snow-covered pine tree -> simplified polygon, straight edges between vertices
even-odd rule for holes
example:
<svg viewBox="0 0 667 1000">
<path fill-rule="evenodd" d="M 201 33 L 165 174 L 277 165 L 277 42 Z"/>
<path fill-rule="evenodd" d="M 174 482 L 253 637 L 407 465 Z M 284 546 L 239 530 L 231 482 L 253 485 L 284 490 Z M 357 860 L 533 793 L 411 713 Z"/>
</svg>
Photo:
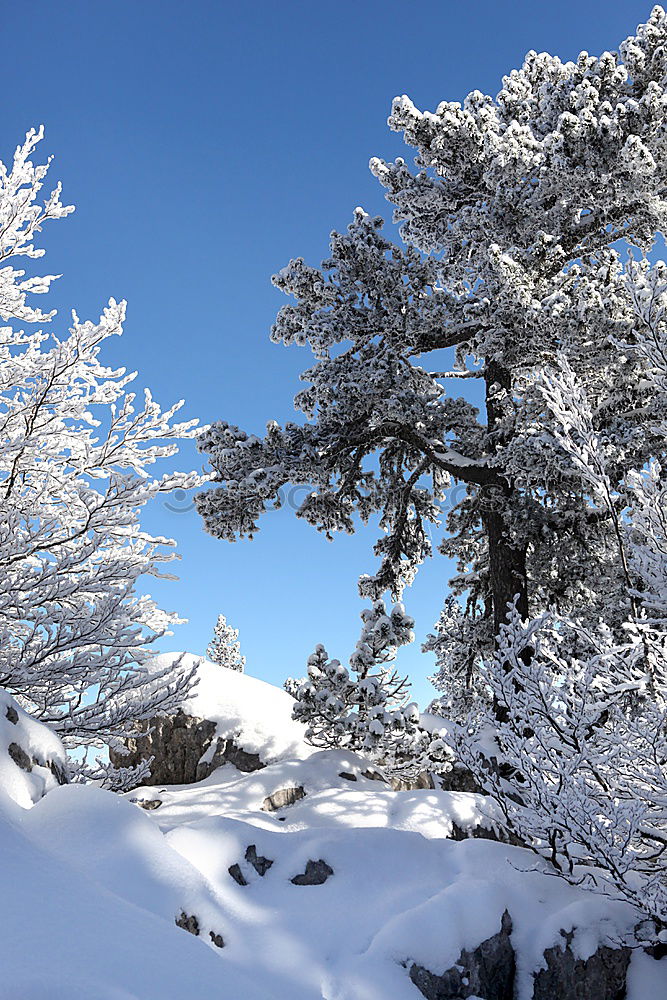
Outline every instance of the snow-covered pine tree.
<svg viewBox="0 0 667 1000">
<path fill-rule="evenodd" d="M 134 590 L 141 575 L 162 576 L 161 564 L 174 558 L 171 540 L 152 536 L 140 526 L 139 511 L 149 501 L 176 488 L 187 489 L 202 483 L 201 476 L 171 472 L 155 478 L 148 472 L 153 463 L 176 454 L 178 441 L 195 435 L 197 421 L 173 422 L 180 403 L 163 413 L 148 391 L 139 403 L 129 388 L 136 375 L 105 366 L 99 358 L 105 339 L 121 334 L 126 305 L 110 300 L 98 324 L 73 317 L 70 330 L 59 336 L 45 331 L 25 332 L 27 324 L 49 324 L 55 315 L 30 305 L 32 295 L 47 293 L 54 276 L 32 277 L 13 264 L 21 258 L 33 260 L 44 254 L 33 242 L 45 222 L 63 218 L 73 210 L 60 202 L 60 185 L 40 204 L 40 193 L 49 165 L 34 165 L 30 159 L 43 133 L 31 131 L 15 154 L 11 169 L 0 164 L 0 298 L 0 459 L 0 683 L 34 716 L 54 727 L 68 748 L 109 745 L 122 751 L 121 740 L 133 732 L 139 720 L 173 709 L 191 682 L 191 672 L 176 664 L 155 674 L 144 668 L 152 643 L 180 618 L 159 608 L 150 597 Z"/>
<path fill-rule="evenodd" d="M 294 259 L 273 281 L 296 301 L 280 310 L 272 335 L 274 341 L 309 346 L 316 361 L 302 376 L 309 385 L 295 397 L 305 423 L 271 424 L 261 439 L 225 422 L 214 424 L 199 438 L 219 484 L 198 496 L 197 505 L 208 532 L 225 539 L 256 532 L 260 515 L 276 503 L 286 482 L 308 485 L 308 495 L 296 514 L 330 535 L 379 513 L 382 534 L 374 549 L 382 561 L 376 574 L 360 579 L 361 594 L 376 599 L 388 589 L 397 598 L 431 548 L 426 527 L 436 521 L 450 480 L 465 484 L 467 493 L 450 513 L 441 552 L 456 558 L 460 569 L 451 584 L 454 595 L 466 594 L 465 615 L 475 661 L 490 650 L 516 594 L 521 617 L 553 605 L 562 611 L 586 606 L 593 620 L 605 603 L 624 609 L 628 597 L 617 561 L 614 523 L 607 510 L 592 510 L 581 482 L 550 460 L 540 434 L 553 420 L 535 377 L 563 354 L 588 394 L 595 430 L 611 441 L 608 471 L 615 488 L 629 470 L 663 454 L 664 446 L 647 418 L 655 406 L 644 386 L 645 359 L 615 346 L 630 337 L 633 315 L 619 239 L 646 249 L 667 225 L 667 15 L 659 6 L 616 53 L 581 54 L 575 63 L 530 51 L 522 67 L 509 73 L 495 99 L 473 90 L 462 104 L 442 102 L 434 113 L 418 111 L 408 98 L 396 99 L 389 122 L 417 150 L 417 174 L 401 160 L 370 164 L 392 201 L 405 245 L 396 247 L 381 234 L 381 222 L 358 209 L 346 234 L 333 233 L 330 256 L 319 269 Z M 484 412 L 448 391 L 462 379 L 480 385 Z"/>
<path fill-rule="evenodd" d="M 444 771 L 450 769 L 452 754 L 440 737 L 422 729 L 418 707 L 409 701 L 409 682 L 395 670 L 394 661 L 398 648 L 413 641 L 413 621 L 399 603 L 388 612 L 383 601 L 379 600 L 362 612 L 362 630 L 348 669 L 335 659 L 330 659 L 324 647 L 319 644 L 308 660 L 308 675 L 297 685 L 292 681 L 288 690 L 296 700 L 292 717 L 307 724 L 306 740 L 317 747 L 347 749 L 366 755 L 383 767 L 389 775 L 404 778 L 414 778 L 426 771 Z"/>
<path fill-rule="evenodd" d="M 215 625 L 213 638 L 207 648 L 207 655 L 208 659 L 219 665 L 242 673 L 245 665 L 245 657 L 240 654 L 239 632 L 228 624 L 224 615 L 220 614 Z"/>
<path fill-rule="evenodd" d="M 544 443 L 560 466 L 586 490 L 591 508 L 614 524 L 617 574 L 626 584 L 625 616 L 621 621 L 613 603 L 595 623 L 585 607 L 572 609 L 568 615 L 548 610 L 530 621 L 522 621 L 515 608 L 501 633 L 498 651 L 481 666 L 481 679 L 502 711 L 492 713 L 489 702 L 479 698 L 457 741 L 458 754 L 500 805 L 509 828 L 570 880 L 587 879 L 593 887 L 631 901 L 656 921 L 655 933 L 667 934 L 667 873 L 664 857 L 667 846 L 667 482 L 658 460 L 627 475 L 617 490 L 612 470 L 616 452 L 613 441 L 594 432 L 590 400 L 564 358 L 560 369 L 542 377 L 542 388 L 553 416 L 553 435 Z M 645 361 L 645 379 L 640 391 L 654 402 L 655 431 L 667 438 L 667 264 L 644 261 L 629 266 L 625 281 L 635 309 L 635 328 L 619 349 L 627 356 L 640 355 Z M 496 766 L 488 766 L 490 732 L 495 744 Z"/>
</svg>

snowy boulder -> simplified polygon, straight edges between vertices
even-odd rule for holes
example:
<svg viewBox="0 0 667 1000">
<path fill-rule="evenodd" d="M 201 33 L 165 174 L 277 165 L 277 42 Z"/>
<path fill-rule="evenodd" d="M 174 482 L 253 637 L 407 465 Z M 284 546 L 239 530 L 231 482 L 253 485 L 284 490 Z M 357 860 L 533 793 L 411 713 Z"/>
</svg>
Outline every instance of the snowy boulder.
<svg viewBox="0 0 667 1000">
<path fill-rule="evenodd" d="M 305 759 L 312 751 L 303 741 L 304 726 L 292 720 L 293 699 L 283 690 L 245 674 L 230 670 L 206 660 L 198 660 L 195 686 L 184 700 L 176 714 L 145 720 L 142 724 L 144 734 L 126 741 L 127 754 L 111 753 L 111 761 L 117 766 L 133 766 L 152 755 L 151 775 L 154 785 L 188 784 L 201 781 L 226 763 L 247 774 L 284 759 Z M 149 669 L 161 670 L 181 654 L 171 653 L 155 657 L 148 665 Z M 197 658 L 191 654 L 183 654 L 183 661 L 186 666 L 197 663 Z"/>
<path fill-rule="evenodd" d="M 562 932 L 563 942 L 545 951 L 544 958 L 546 967 L 535 974 L 533 1000 L 550 1000 L 555 997 L 565 1000 L 617 1000 L 626 996 L 626 981 L 632 953 L 629 947 L 612 948 L 607 946 L 601 946 L 586 959 L 576 956 L 571 947 L 573 934 Z"/>
<path fill-rule="evenodd" d="M 456 964 L 442 975 L 434 975 L 423 967 L 413 964 L 410 970 L 410 978 L 427 1000 L 464 1000 L 471 997 L 479 996 L 489 1000 L 513 1000 L 516 970 L 516 960 L 510 937 L 513 923 L 506 909 L 502 916 L 500 931 L 473 950 L 463 950 Z M 562 994 L 552 993 L 550 997 L 554 998 Z"/>
<path fill-rule="evenodd" d="M 602 945 L 585 959 L 576 955 L 572 948 L 574 933 L 561 931 L 562 942 L 544 951 L 541 969 L 534 974 L 530 1000 L 621 1000 L 627 995 L 626 981 L 632 953 L 630 948 L 622 946 L 614 948 Z M 488 1000 L 514 1000 L 517 961 L 511 938 L 512 922 L 509 912 L 505 910 L 498 933 L 483 941 L 476 949 L 462 951 L 455 965 L 439 976 L 414 963 L 409 970 L 411 980 L 427 1000 L 463 1000 L 480 996 Z"/>
<path fill-rule="evenodd" d="M 27 714 L 7 692 L 0 688 L 0 788 L 21 807 L 29 808 L 51 789 L 68 781 L 67 756 L 61 741 L 50 729 Z"/>
</svg>

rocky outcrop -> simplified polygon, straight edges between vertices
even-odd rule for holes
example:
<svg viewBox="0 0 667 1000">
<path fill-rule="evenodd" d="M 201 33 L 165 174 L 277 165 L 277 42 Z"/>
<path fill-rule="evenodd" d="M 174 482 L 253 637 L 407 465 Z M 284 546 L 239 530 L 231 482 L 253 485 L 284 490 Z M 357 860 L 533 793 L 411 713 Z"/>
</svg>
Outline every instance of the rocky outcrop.
<svg viewBox="0 0 667 1000">
<path fill-rule="evenodd" d="M 248 885 L 248 883 L 244 876 L 239 864 L 234 862 L 228 869 L 229 874 L 238 885 L 243 887 Z"/>
<path fill-rule="evenodd" d="M 556 997 L 563 1000 L 626 1000 L 626 979 L 632 951 L 626 947 L 613 948 L 602 946 L 586 960 L 576 958 L 571 949 L 572 935 L 561 931 L 563 943 L 544 952 L 546 967 L 537 973 L 534 980 L 533 1000 L 551 1000 Z"/>
<path fill-rule="evenodd" d="M 188 915 L 185 911 L 181 911 L 180 915 L 176 918 L 175 922 L 178 927 L 187 931 L 195 936 L 199 936 L 200 932 L 199 922 L 197 917 L 193 915 Z"/>
<path fill-rule="evenodd" d="M 516 959 L 511 940 L 512 922 L 509 914 L 506 910 L 502 916 L 500 931 L 471 951 L 463 950 L 455 965 L 439 976 L 423 967 L 413 963 L 409 971 L 410 979 L 427 1000 L 464 1000 L 471 997 L 482 997 L 486 1000 L 513 1000 L 516 969 Z M 626 979 L 632 951 L 626 947 L 613 948 L 601 945 L 587 960 L 577 958 L 571 948 L 573 933 L 562 932 L 562 943 L 544 951 L 545 966 L 534 974 L 532 1000 L 626 1000 Z"/>
<path fill-rule="evenodd" d="M 295 876 L 290 880 L 294 885 L 303 886 L 322 885 L 334 872 L 330 865 L 322 859 L 314 861 L 310 859 L 306 865 L 305 872 Z"/>
<path fill-rule="evenodd" d="M 9 791 L 10 796 L 25 807 L 38 801 L 54 786 L 67 784 L 69 779 L 66 753 L 58 736 L 48 727 L 27 714 L 6 691 L 0 688 L 0 781 Z M 18 777 L 16 768 L 23 773 Z"/>
<path fill-rule="evenodd" d="M 471 951 L 463 950 L 456 964 L 441 975 L 435 975 L 423 967 L 413 964 L 409 972 L 411 980 L 427 1000 L 465 1000 L 470 997 L 483 997 L 487 1000 L 513 1000 L 516 965 L 515 955 L 510 939 L 512 923 L 509 913 L 505 911 L 502 916 L 500 931 Z"/>
<path fill-rule="evenodd" d="M 265 767 L 258 754 L 248 752 L 236 744 L 233 739 L 216 738 L 216 726 L 214 722 L 190 716 L 179 710 L 175 715 L 161 716 L 145 721 L 141 724 L 143 735 L 126 740 L 127 754 L 110 751 L 111 764 L 124 767 L 135 766 L 152 756 L 151 779 L 153 784 L 165 785 L 194 783 L 206 778 L 217 768 L 231 762 L 238 770 L 248 773 Z"/>
<path fill-rule="evenodd" d="M 301 786 L 287 787 L 278 790 L 265 798 L 261 807 L 263 811 L 273 812 L 292 805 L 306 796 L 305 789 Z"/>
<path fill-rule="evenodd" d="M 254 869 L 262 878 L 272 866 L 274 862 L 272 860 L 257 854 L 256 847 L 253 843 L 246 850 L 245 855 L 245 859 Z"/>
</svg>

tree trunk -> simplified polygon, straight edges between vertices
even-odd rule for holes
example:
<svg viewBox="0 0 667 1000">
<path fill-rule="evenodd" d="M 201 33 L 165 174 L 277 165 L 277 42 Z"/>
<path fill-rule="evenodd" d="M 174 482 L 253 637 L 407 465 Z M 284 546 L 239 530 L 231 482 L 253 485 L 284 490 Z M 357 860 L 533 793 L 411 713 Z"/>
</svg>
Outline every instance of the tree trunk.
<svg viewBox="0 0 667 1000">
<path fill-rule="evenodd" d="M 494 633 L 497 641 L 501 625 L 507 620 L 507 605 L 517 599 L 517 608 L 523 619 L 528 617 L 528 601 L 526 567 L 526 544 L 512 543 L 509 537 L 504 515 L 511 509 L 515 493 L 511 483 L 503 481 L 502 485 L 489 485 L 480 489 L 479 500 L 482 511 L 482 518 L 487 536 L 489 553 L 489 582 L 493 607 Z M 494 453 L 509 442 L 512 432 L 503 419 L 503 407 L 511 398 L 512 387 L 511 372 L 496 360 L 486 360 L 486 403 L 489 450 Z M 498 394 L 503 394 L 503 400 L 499 403 Z"/>
<path fill-rule="evenodd" d="M 494 620 L 494 636 L 498 636 L 501 625 L 507 620 L 507 605 L 518 597 L 517 608 L 522 618 L 528 618 L 528 600 L 526 574 L 526 551 L 525 546 L 518 547 L 510 543 L 507 536 L 502 508 L 484 511 L 483 517 L 489 548 L 489 574 Z M 511 502 L 511 492 L 507 499 Z"/>
</svg>

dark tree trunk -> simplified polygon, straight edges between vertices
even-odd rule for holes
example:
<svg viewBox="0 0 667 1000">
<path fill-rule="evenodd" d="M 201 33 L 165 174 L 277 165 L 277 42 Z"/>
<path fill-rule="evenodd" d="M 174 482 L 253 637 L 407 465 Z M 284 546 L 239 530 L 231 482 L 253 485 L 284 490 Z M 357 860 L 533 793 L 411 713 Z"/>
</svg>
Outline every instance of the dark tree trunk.
<svg viewBox="0 0 667 1000">
<path fill-rule="evenodd" d="M 510 539 L 505 516 L 511 509 L 515 495 L 511 482 L 503 479 L 501 485 L 482 486 L 479 495 L 483 523 L 487 535 L 489 555 L 489 583 L 493 608 L 494 636 L 498 636 L 501 626 L 507 619 L 507 605 L 517 599 L 517 608 L 522 618 L 528 617 L 528 599 L 526 569 L 526 545 L 514 542 Z M 492 453 L 505 445 L 511 437 L 511 429 L 503 420 L 503 405 L 508 406 L 512 390 L 511 372 L 496 360 L 486 360 L 486 402 L 489 449 Z"/>
<path fill-rule="evenodd" d="M 494 635 L 498 636 L 501 625 L 507 620 L 507 606 L 517 598 L 517 608 L 522 618 L 528 618 L 528 600 L 526 574 L 526 547 L 513 545 L 507 536 L 502 507 L 498 509 L 485 510 L 483 518 L 488 540 L 489 552 L 489 578 L 493 608 L 494 628 Z M 507 499 L 511 502 L 511 493 Z"/>
</svg>

